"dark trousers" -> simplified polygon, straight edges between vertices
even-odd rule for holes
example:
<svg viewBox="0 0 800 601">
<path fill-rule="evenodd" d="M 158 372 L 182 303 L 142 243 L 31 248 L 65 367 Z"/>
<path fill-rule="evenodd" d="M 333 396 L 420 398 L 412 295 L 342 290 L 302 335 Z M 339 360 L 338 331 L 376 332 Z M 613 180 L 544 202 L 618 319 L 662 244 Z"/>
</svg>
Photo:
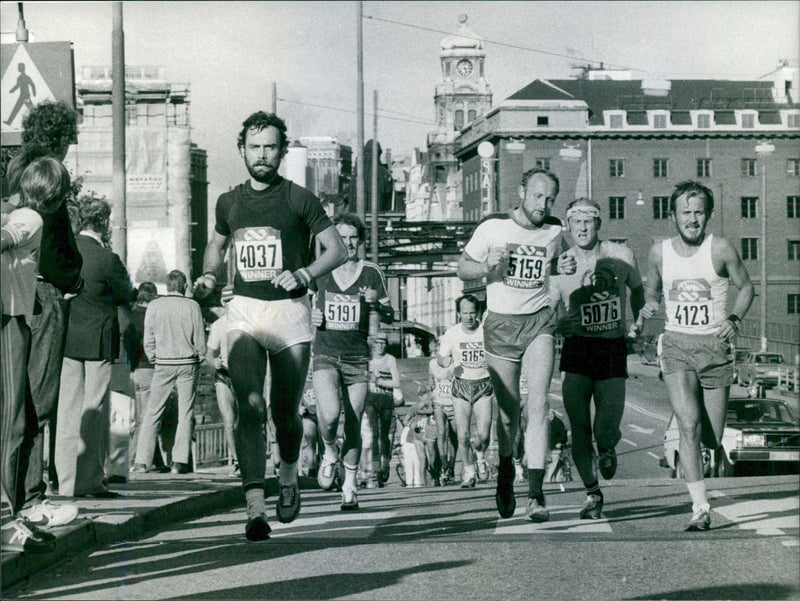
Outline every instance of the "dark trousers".
<svg viewBox="0 0 800 601">
<path fill-rule="evenodd" d="M 51 284 L 40 281 L 37 285 L 37 307 L 31 323 L 31 348 L 28 363 L 28 374 L 33 401 L 38 421 L 36 435 L 34 439 L 25 480 L 25 504 L 30 505 L 45 499 L 46 486 L 43 477 L 44 441 L 44 428 L 49 422 L 48 477 L 52 486 L 57 489 L 58 483 L 55 466 L 55 441 L 57 406 L 68 319 L 68 306 L 60 291 Z"/>
</svg>

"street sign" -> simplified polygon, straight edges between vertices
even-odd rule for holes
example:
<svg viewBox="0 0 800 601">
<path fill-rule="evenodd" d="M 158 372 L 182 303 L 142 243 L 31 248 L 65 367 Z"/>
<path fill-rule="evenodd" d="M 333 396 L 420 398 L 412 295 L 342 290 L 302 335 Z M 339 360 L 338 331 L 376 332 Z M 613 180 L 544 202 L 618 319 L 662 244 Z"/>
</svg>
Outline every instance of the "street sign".
<svg viewBox="0 0 800 601">
<path fill-rule="evenodd" d="M 22 121 L 34 106 L 46 100 L 63 102 L 75 109 L 75 83 L 73 54 L 71 42 L 45 42 L 43 43 L 0 44 L 0 139 L 3 146 L 21 144 Z"/>
</svg>

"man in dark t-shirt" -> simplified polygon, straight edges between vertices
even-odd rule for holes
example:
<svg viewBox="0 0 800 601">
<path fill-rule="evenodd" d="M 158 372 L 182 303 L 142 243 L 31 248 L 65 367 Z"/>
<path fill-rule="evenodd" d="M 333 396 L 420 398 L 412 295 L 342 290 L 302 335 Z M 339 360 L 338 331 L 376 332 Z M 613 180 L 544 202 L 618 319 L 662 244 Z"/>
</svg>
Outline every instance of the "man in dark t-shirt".
<svg viewBox="0 0 800 601">
<path fill-rule="evenodd" d="M 235 429 L 235 440 L 247 506 L 246 537 L 252 541 L 266 541 L 271 530 L 267 522 L 264 495 L 265 460 L 266 452 L 262 428 L 266 420 L 266 403 L 263 393 L 267 362 L 270 367 L 270 404 L 280 456 L 277 516 L 281 522 L 292 522 L 300 511 L 300 501 L 297 468 L 303 429 L 298 410 L 306 378 L 313 335 L 307 291 L 313 280 L 331 271 L 346 259 L 346 251 L 338 234 L 316 197 L 309 191 L 281 177 L 277 170 L 288 148 L 285 123 L 272 113 L 256 112 L 245 120 L 238 139 L 238 148 L 252 179 L 220 196 L 216 206 L 216 225 L 204 255 L 204 274 L 197 280 L 195 296 L 203 298 L 216 287 L 216 279 L 228 242 L 232 242 L 232 258 L 235 267 L 234 296 L 228 307 L 228 358 L 230 374 L 237 401 L 239 419 Z M 312 236 L 316 236 L 324 249 L 316 260 L 312 260 Z"/>
</svg>

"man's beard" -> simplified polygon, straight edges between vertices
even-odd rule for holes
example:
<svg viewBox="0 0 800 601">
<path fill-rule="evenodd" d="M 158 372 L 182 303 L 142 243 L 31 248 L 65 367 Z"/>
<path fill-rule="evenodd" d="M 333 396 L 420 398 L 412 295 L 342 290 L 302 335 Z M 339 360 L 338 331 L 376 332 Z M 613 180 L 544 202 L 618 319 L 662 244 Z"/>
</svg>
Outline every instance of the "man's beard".
<svg viewBox="0 0 800 601">
<path fill-rule="evenodd" d="M 677 228 L 680 237 L 684 243 L 690 246 L 697 246 L 701 245 L 703 241 L 705 236 L 705 230 L 700 230 L 696 237 L 692 238 L 687 237 L 683 230 L 681 228 Z"/>
<path fill-rule="evenodd" d="M 252 179 L 260 183 L 267 184 L 271 183 L 277 175 L 277 168 L 264 163 L 257 163 L 253 166 L 248 162 L 246 162 L 247 169 Z M 257 172 L 256 167 L 267 167 L 266 171 Z"/>
<path fill-rule="evenodd" d="M 540 211 L 529 211 L 523 207 L 523 212 L 526 216 L 530 224 L 536 226 L 540 226 L 548 215 L 547 211 L 538 212 Z M 537 219 L 535 216 L 537 213 L 542 216 Z"/>
</svg>

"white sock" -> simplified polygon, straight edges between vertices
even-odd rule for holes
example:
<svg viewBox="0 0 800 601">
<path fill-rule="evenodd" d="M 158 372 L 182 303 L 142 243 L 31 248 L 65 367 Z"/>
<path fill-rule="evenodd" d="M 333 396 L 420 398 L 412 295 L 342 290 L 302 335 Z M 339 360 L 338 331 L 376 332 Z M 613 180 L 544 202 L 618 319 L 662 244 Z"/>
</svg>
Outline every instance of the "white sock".
<svg viewBox="0 0 800 601">
<path fill-rule="evenodd" d="M 466 482 L 471 479 L 475 476 L 475 465 L 465 465 L 463 469 L 462 477 L 462 481 Z"/>
<path fill-rule="evenodd" d="M 285 485 L 291 484 L 297 481 L 297 466 L 298 462 L 296 461 L 290 464 L 282 460 L 281 461 L 278 471 L 278 477 L 280 484 Z"/>
<path fill-rule="evenodd" d="M 485 452 L 479 451 L 475 450 L 477 451 L 474 451 L 475 456 L 478 463 L 483 463 L 485 460 Z"/>
<path fill-rule="evenodd" d="M 325 448 L 324 453 L 326 459 L 331 462 L 336 462 L 339 458 L 339 450 L 335 442 L 335 440 L 330 442 L 323 439 L 323 443 Z"/>
<path fill-rule="evenodd" d="M 704 480 L 698 480 L 700 481 L 686 483 L 689 493 L 693 503 L 693 511 L 696 511 L 703 506 L 709 506 L 706 493 L 706 486 Z"/>
<path fill-rule="evenodd" d="M 344 463 L 345 471 L 345 479 L 343 485 L 349 488 L 357 489 L 357 466 L 351 466 Z"/>
<path fill-rule="evenodd" d="M 257 487 L 250 488 L 245 491 L 247 514 L 249 519 L 251 519 L 266 512 L 266 507 L 263 488 Z"/>
</svg>

